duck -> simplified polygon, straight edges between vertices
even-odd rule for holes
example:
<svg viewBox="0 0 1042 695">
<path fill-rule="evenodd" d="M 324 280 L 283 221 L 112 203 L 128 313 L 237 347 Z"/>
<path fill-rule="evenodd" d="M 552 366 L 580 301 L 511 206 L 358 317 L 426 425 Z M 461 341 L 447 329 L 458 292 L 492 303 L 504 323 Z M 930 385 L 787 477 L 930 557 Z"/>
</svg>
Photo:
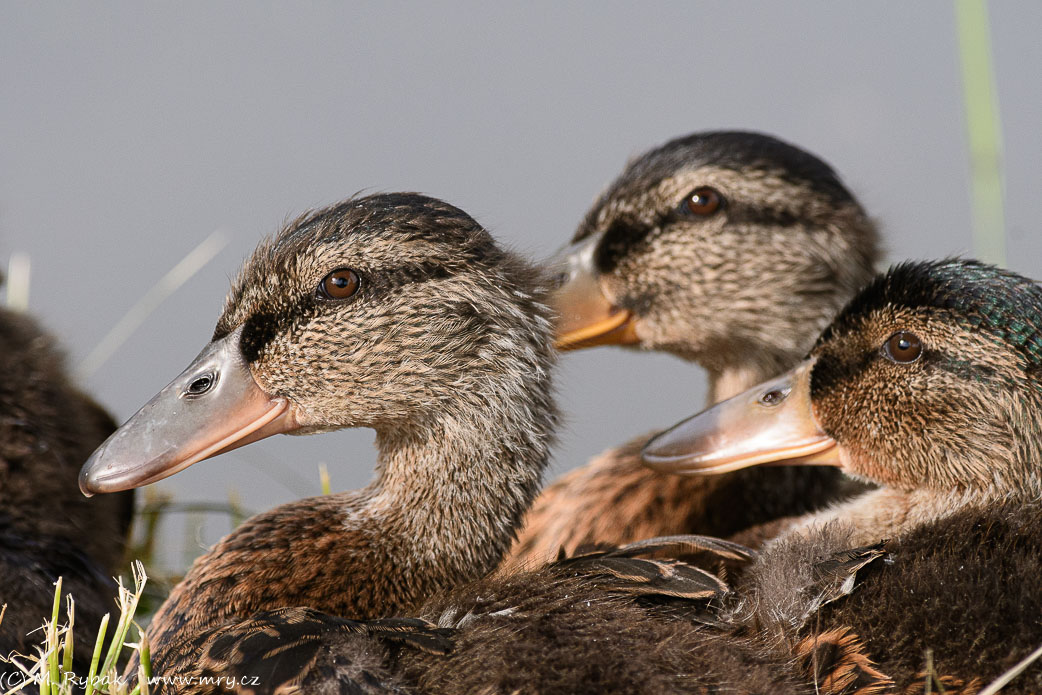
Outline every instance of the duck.
<svg viewBox="0 0 1042 695">
<path fill-rule="evenodd" d="M 558 423 L 551 376 L 556 356 L 544 271 L 502 249 L 474 218 L 443 201 L 414 193 L 384 193 L 354 198 L 302 216 L 259 245 L 236 279 L 210 341 L 192 363 L 97 449 L 81 471 L 80 488 L 87 494 L 108 493 L 155 482 L 205 459 L 277 433 L 312 434 L 348 427 L 374 428 L 378 453 L 375 481 L 364 489 L 293 501 L 252 517 L 198 558 L 155 615 L 147 631 L 153 674 L 183 680 L 166 684 L 176 692 L 221 692 L 202 688 L 200 678 L 249 692 L 460 692 L 460 682 L 485 692 L 702 692 L 708 683 L 743 683 L 774 692 L 798 692 L 800 676 L 786 660 L 703 634 L 707 607 L 729 590 L 718 572 L 672 559 L 670 548 L 692 544 L 715 558 L 741 558 L 747 550 L 723 540 L 685 537 L 563 556 L 553 563 L 504 578 L 493 576 L 538 488 Z"/>
<path fill-rule="evenodd" d="M 796 146 L 757 132 L 710 131 L 674 139 L 632 160 L 585 214 L 570 245 L 549 263 L 561 279 L 550 301 L 558 315 L 557 342 L 563 351 L 609 344 L 665 352 L 701 366 L 707 371 L 710 403 L 720 401 L 785 370 L 803 358 L 814 339 L 858 288 L 873 278 L 879 243 L 876 226 L 828 163 Z M 663 475 L 641 465 L 640 451 L 653 432 L 610 450 L 548 484 L 527 515 L 525 526 L 504 565 L 506 571 L 597 543 L 622 544 L 653 536 L 692 533 L 734 538 L 754 547 L 771 534 L 771 521 L 812 510 L 860 490 L 858 485 L 828 469 L 790 467 L 745 471 L 707 479 Z"/>
<path fill-rule="evenodd" d="M 823 332 L 806 360 L 789 372 L 708 409 L 650 440 L 642 455 L 647 465 L 671 474 L 710 474 L 793 459 L 839 468 L 843 473 L 879 487 L 820 511 L 788 519 L 779 535 L 767 542 L 744 582 L 745 606 L 758 626 L 802 624 L 797 617 L 808 611 L 799 582 L 806 580 L 807 557 L 865 543 L 880 544 L 886 560 L 866 566 L 843 600 L 813 608 L 815 630 L 843 630 L 900 692 L 935 688 L 970 694 L 1010 671 L 1042 643 L 1042 602 L 1036 588 L 1042 563 L 1042 287 L 1021 275 L 971 259 L 899 263 L 867 285 Z M 1042 666 L 1036 661 L 1004 691 L 1029 693 L 1042 689 Z"/>
<path fill-rule="evenodd" d="M 84 674 L 100 619 L 110 611 L 117 589 L 113 576 L 120 573 L 134 510 L 134 493 L 127 491 L 103 499 L 87 500 L 75 490 L 79 469 L 93 451 L 117 426 L 111 417 L 95 400 L 72 384 L 59 343 L 28 314 L 3 308 L 0 312 L 0 369 L 5 375 L 0 386 L 0 573 L 5 578 L 0 592 L 0 604 L 6 604 L 0 626 L 0 655 L 32 655 L 40 639 L 38 629 L 52 611 L 56 580 L 62 579 L 62 592 L 75 598 L 74 641 L 81 646 L 73 667 Z M 0 670 L 4 688 L 13 687 L 20 672 L 13 663 L 1 663 Z"/>
</svg>

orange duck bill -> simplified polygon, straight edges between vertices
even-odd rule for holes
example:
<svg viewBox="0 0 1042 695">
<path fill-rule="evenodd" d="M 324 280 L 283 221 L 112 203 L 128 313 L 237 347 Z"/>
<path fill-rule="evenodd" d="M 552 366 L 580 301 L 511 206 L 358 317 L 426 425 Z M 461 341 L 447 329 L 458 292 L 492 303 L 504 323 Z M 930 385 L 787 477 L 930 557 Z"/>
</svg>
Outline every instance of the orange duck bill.
<svg viewBox="0 0 1042 695">
<path fill-rule="evenodd" d="M 840 448 L 820 427 L 814 415 L 810 395 L 810 377 L 814 360 L 808 360 L 788 373 L 720 403 L 678 424 L 650 440 L 641 453 L 646 466 L 662 472 L 691 475 L 716 474 L 763 464 L 840 465 Z"/>
<path fill-rule="evenodd" d="M 290 400 L 269 395 L 257 384 L 239 349 L 240 328 L 222 339 L 211 342 L 190 366 L 154 397 L 101 445 L 84 465 L 79 476 L 80 490 L 87 495 L 125 490 L 155 482 L 174 474 L 197 462 L 269 436 L 298 429 Z"/>
<path fill-rule="evenodd" d="M 567 248 L 550 264 L 558 266 L 566 279 L 550 298 L 551 304 L 558 316 L 556 338 L 556 347 L 562 351 L 611 344 L 633 344 L 637 342 L 632 312 L 617 307 L 604 295 L 594 263 L 593 256 L 599 237 L 594 237 Z"/>
</svg>

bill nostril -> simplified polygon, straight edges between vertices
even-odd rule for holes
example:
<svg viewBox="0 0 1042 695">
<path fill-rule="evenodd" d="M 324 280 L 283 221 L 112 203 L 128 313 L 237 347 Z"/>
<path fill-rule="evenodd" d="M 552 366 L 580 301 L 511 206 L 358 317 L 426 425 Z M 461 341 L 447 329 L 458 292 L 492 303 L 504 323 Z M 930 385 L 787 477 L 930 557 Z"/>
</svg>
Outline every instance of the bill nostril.
<svg viewBox="0 0 1042 695">
<path fill-rule="evenodd" d="M 760 396 L 759 401 L 762 405 L 769 406 L 774 406 L 778 405 L 786 399 L 789 394 L 789 389 L 785 388 L 773 388 L 764 393 Z"/>
<path fill-rule="evenodd" d="M 564 286 L 569 279 L 570 275 L 568 271 L 562 270 L 552 275 L 549 282 L 551 290 L 557 290 Z"/>
<path fill-rule="evenodd" d="M 201 395 L 211 390 L 216 382 L 216 375 L 211 373 L 207 373 L 196 378 L 188 387 L 185 393 L 186 395 L 195 396 Z"/>
</svg>

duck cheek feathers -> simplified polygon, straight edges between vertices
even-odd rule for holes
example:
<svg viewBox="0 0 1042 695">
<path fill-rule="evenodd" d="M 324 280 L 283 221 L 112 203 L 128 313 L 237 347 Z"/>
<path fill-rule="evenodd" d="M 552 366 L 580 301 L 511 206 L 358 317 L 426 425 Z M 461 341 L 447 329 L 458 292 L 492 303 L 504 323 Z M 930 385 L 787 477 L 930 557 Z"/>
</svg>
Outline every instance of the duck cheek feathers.
<svg viewBox="0 0 1042 695">
<path fill-rule="evenodd" d="M 841 465 L 837 443 L 821 428 L 814 414 L 810 398 L 810 377 L 815 362 L 812 358 L 778 378 L 768 381 L 712 407 L 653 438 L 641 452 L 645 465 L 663 472 L 693 475 L 722 473 L 760 464 L 785 463 Z"/>
<path fill-rule="evenodd" d="M 161 480 L 197 462 L 271 435 L 296 429 L 295 410 L 287 399 L 270 395 L 258 385 L 239 348 L 240 328 L 221 339 L 211 342 L 189 366 L 114 433 L 98 448 L 82 468 L 79 479 L 80 489 L 87 495 L 130 489 Z"/>
</svg>

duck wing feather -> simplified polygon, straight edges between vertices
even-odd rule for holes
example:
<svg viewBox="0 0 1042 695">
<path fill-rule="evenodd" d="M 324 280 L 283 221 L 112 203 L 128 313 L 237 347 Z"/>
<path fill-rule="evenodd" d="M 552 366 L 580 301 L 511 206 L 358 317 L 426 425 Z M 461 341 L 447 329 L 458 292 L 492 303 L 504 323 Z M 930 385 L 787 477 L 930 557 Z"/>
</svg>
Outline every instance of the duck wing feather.
<svg viewBox="0 0 1042 695">
<path fill-rule="evenodd" d="M 260 612 L 246 620 L 220 627 L 196 637 L 186 648 L 197 654 L 198 674 L 188 689 L 178 692 L 211 693 L 235 692 L 251 695 L 292 695 L 299 693 L 362 695 L 401 695 L 410 691 L 393 674 L 393 654 L 405 648 L 438 655 L 451 651 L 453 630 L 437 627 L 419 618 L 393 618 L 359 621 L 331 616 L 309 608 L 296 607 Z"/>
</svg>

